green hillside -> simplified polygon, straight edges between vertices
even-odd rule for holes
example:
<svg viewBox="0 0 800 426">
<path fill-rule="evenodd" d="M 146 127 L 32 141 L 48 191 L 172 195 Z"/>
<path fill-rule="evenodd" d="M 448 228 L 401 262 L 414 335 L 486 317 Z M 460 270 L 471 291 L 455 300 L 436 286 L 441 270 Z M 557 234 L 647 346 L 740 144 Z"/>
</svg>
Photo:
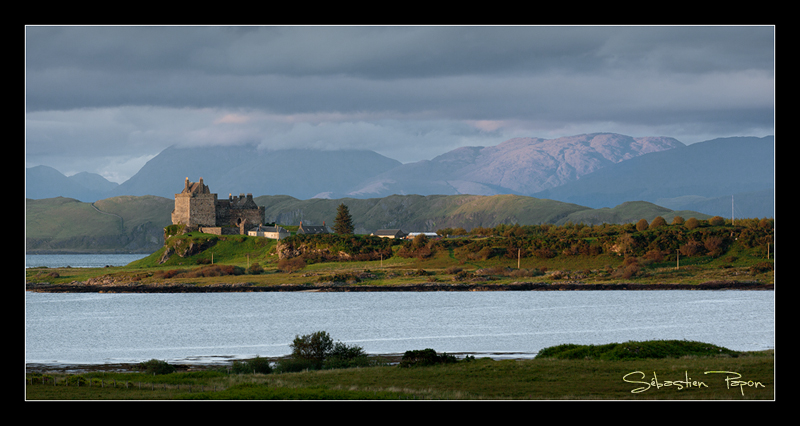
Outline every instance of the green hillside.
<svg viewBox="0 0 800 426">
<path fill-rule="evenodd" d="M 62 252 L 127 252 L 150 253 L 164 245 L 163 228 L 171 223 L 170 215 L 174 205 L 173 200 L 151 196 L 121 196 L 98 201 L 94 204 L 63 197 L 37 200 L 26 199 L 26 253 Z"/>
<path fill-rule="evenodd" d="M 645 202 L 635 202 L 625 203 L 612 209 L 596 209 L 552 200 L 513 195 L 478 196 L 470 195 L 433 195 L 429 196 L 413 195 L 393 195 L 385 198 L 363 199 L 322 199 L 300 200 L 287 196 L 263 196 L 255 198 L 257 204 L 266 208 L 266 221 L 289 225 L 298 225 L 301 220 L 309 224 L 332 224 L 339 204 L 343 203 L 347 205 L 355 223 L 357 233 L 367 234 L 379 229 L 392 229 L 399 228 L 407 232 L 434 232 L 439 229 L 461 227 L 468 230 L 477 227 L 494 227 L 501 224 L 518 224 L 522 225 L 580 223 L 591 225 L 607 223 L 620 224 L 635 222 L 643 218 L 649 221 L 660 215 L 670 222 L 676 214 L 686 218 L 709 219 L 709 215 L 685 211 L 677 212 Z"/>
<path fill-rule="evenodd" d="M 657 216 L 663 217 L 667 222 L 671 222 L 677 215 L 686 219 L 693 217 L 699 220 L 706 220 L 712 216 L 696 212 L 683 210 L 679 211 L 675 211 L 644 201 L 636 201 L 634 202 L 627 202 L 613 208 L 590 209 L 586 209 L 570 214 L 564 220 L 554 223 L 560 225 L 567 222 L 578 223 L 583 223 L 587 225 L 596 225 L 605 223 L 612 224 L 622 224 L 636 222 L 641 219 L 645 219 L 649 222 Z"/>
</svg>

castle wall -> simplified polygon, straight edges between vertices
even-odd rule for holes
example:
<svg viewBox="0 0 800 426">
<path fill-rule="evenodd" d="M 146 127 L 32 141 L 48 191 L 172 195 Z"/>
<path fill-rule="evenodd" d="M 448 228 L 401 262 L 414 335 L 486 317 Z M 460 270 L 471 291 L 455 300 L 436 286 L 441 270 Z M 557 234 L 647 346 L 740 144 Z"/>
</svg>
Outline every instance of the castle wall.
<svg viewBox="0 0 800 426">
<path fill-rule="evenodd" d="M 265 208 L 257 206 L 253 199 L 252 194 L 242 194 L 237 197 L 229 196 L 229 199 L 217 200 L 217 194 L 210 193 L 202 178 L 197 183 L 191 182 L 186 178 L 184 192 L 175 195 L 175 205 L 172 215 L 172 224 L 182 224 L 192 227 L 206 227 L 210 228 L 229 227 L 237 227 L 236 231 L 226 230 L 218 231 L 224 233 L 235 232 L 245 234 L 247 229 L 263 224 L 265 220 Z"/>
<path fill-rule="evenodd" d="M 175 194 L 175 206 L 172 215 L 172 220 L 173 224 L 183 224 L 189 226 L 216 226 L 216 194 Z"/>
<path fill-rule="evenodd" d="M 221 226 L 239 226 L 244 223 L 246 228 L 249 228 L 263 224 L 265 220 L 265 209 L 256 205 L 252 198 L 252 194 L 242 194 L 238 197 L 230 196 L 228 200 L 217 200 L 216 216 L 217 224 Z"/>
</svg>

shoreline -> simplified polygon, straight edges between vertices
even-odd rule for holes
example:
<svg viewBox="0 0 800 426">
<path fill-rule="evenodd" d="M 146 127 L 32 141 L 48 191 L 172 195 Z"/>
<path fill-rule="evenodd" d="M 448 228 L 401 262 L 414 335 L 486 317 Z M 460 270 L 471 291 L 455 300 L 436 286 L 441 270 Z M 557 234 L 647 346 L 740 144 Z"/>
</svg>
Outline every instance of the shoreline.
<svg viewBox="0 0 800 426">
<path fill-rule="evenodd" d="M 133 362 L 84 363 L 77 362 L 26 362 L 26 373 L 34 373 L 51 374 L 55 373 L 66 374 L 78 374 L 94 372 L 138 372 L 139 363 Z M 215 361 L 199 361 L 195 362 L 182 360 L 168 362 L 177 368 L 178 372 L 197 371 L 229 367 L 235 361 L 245 361 L 253 358 L 219 357 L 222 359 Z M 514 359 L 521 360 L 534 359 L 537 353 L 507 352 L 448 352 L 447 354 L 455 356 L 460 359 L 466 356 L 486 357 L 498 360 Z M 400 362 L 404 353 L 381 353 L 379 354 L 367 354 L 371 358 L 379 358 L 392 365 Z M 263 357 L 274 363 L 290 355 L 272 356 Z"/>
<path fill-rule="evenodd" d="M 140 284 L 136 283 L 92 284 L 77 282 L 66 284 L 26 283 L 26 291 L 49 293 L 212 293 L 235 292 L 415 292 L 438 291 L 596 291 L 647 290 L 774 290 L 774 284 L 768 284 L 752 281 L 724 281 L 695 284 L 644 284 L 630 283 L 608 284 L 563 283 L 555 284 L 549 283 L 517 282 L 506 284 L 475 283 L 471 284 L 455 283 L 428 283 L 404 285 L 351 285 L 338 283 L 258 286 L 251 283 L 223 284 L 214 284 L 201 286 L 189 284 Z"/>
</svg>

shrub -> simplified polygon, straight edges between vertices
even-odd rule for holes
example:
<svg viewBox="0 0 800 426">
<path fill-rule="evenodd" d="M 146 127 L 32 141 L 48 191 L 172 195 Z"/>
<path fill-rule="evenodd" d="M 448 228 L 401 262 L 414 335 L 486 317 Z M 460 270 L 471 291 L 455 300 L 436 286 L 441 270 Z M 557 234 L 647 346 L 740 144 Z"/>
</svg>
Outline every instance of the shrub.
<svg viewBox="0 0 800 426">
<path fill-rule="evenodd" d="M 455 363 L 457 360 L 455 356 L 444 353 L 440 355 L 436 353 L 434 349 L 426 348 L 428 349 L 406 351 L 403 356 L 399 365 L 399 367 L 407 368 L 408 367 L 429 366 L 439 364 Z"/>
<path fill-rule="evenodd" d="M 683 217 L 679 216 L 675 216 L 673 219 L 672 224 L 675 225 L 679 225 L 684 224 L 685 220 Z"/>
<path fill-rule="evenodd" d="M 193 270 L 191 272 L 185 273 L 183 275 L 190 278 L 207 277 L 213 277 L 233 275 L 240 275 L 244 273 L 244 268 L 231 265 L 223 265 L 218 264 Z"/>
<path fill-rule="evenodd" d="M 68 386 L 87 386 L 89 382 L 88 381 L 84 376 L 80 375 L 72 375 L 68 376 L 67 381 Z"/>
<path fill-rule="evenodd" d="M 656 261 L 654 262 L 659 262 L 663 261 L 665 252 L 662 251 L 657 249 L 651 249 L 646 253 L 644 257 L 649 260 Z"/>
<path fill-rule="evenodd" d="M 489 247 L 483 247 L 481 250 L 476 253 L 470 254 L 470 258 L 474 260 L 482 260 L 484 261 L 491 257 L 493 253 L 492 249 Z"/>
<path fill-rule="evenodd" d="M 251 275 L 257 275 L 263 273 L 264 271 L 260 264 L 258 263 L 254 263 L 250 265 L 251 266 L 247 269 L 247 273 Z"/>
<path fill-rule="evenodd" d="M 724 242 L 723 238 L 716 236 L 708 236 L 704 241 L 704 246 L 705 248 L 711 256 L 716 257 L 720 256 L 724 251 Z"/>
<path fill-rule="evenodd" d="M 550 249 L 551 248 L 543 247 L 545 248 L 541 248 L 534 250 L 534 255 L 539 258 L 546 259 L 554 258 L 557 254 L 554 250 Z"/>
<path fill-rule="evenodd" d="M 430 241 L 425 234 L 419 234 L 412 239 L 414 240 L 405 241 L 402 247 L 398 250 L 397 255 L 401 257 L 408 258 L 415 257 L 421 260 L 431 257 L 433 255 L 434 241 Z"/>
<path fill-rule="evenodd" d="M 701 342 L 677 340 L 657 340 L 640 342 L 632 341 L 621 343 L 613 343 L 601 345 L 587 345 L 565 344 L 546 348 L 537 353 L 536 358 L 581 359 L 620 360 L 631 359 L 646 359 L 677 358 L 685 356 L 715 356 L 724 355 L 736 357 L 739 353 L 723 347 Z"/>
<path fill-rule="evenodd" d="M 361 346 L 353 345 L 349 345 L 337 341 L 329 353 L 324 363 L 324 368 L 330 369 L 337 368 L 368 367 L 366 366 L 377 365 L 368 356 Z"/>
<path fill-rule="evenodd" d="M 370 359 L 362 347 L 355 345 L 348 345 L 339 341 L 334 342 L 326 331 L 319 331 L 308 335 L 297 336 L 290 345 L 292 352 L 290 358 L 281 360 L 276 364 L 276 372 L 294 372 L 306 370 L 313 370 L 327 368 L 339 368 L 362 367 L 378 365 L 378 361 Z"/>
<path fill-rule="evenodd" d="M 340 283 L 355 284 L 361 282 L 361 278 L 357 274 L 353 273 L 337 273 L 332 276 L 321 276 L 316 279 L 316 282 L 321 283 L 327 283 L 331 282 L 336 283 Z"/>
<path fill-rule="evenodd" d="M 544 272 L 540 269 L 526 269 L 525 268 L 516 270 L 510 272 L 509 276 L 516 278 L 531 277 L 535 277 L 544 275 Z"/>
<path fill-rule="evenodd" d="M 774 269 L 773 263 L 769 262 L 760 262 L 757 264 L 753 265 L 749 268 L 751 273 L 754 274 L 767 272 Z"/>
<path fill-rule="evenodd" d="M 297 271 L 305 268 L 306 264 L 305 260 L 301 257 L 295 257 L 293 258 L 284 258 L 279 260 L 277 267 L 280 271 L 289 273 Z"/>
<path fill-rule="evenodd" d="M 680 254 L 688 257 L 698 255 L 701 253 L 704 247 L 703 244 L 696 241 L 690 241 L 683 245 L 679 248 Z"/>
<path fill-rule="evenodd" d="M 725 224 L 725 219 L 720 216 L 714 216 L 708 220 L 709 225 L 714 226 L 721 226 Z"/>
<path fill-rule="evenodd" d="M 640 232 L 645 230 L 649 227 L 648 223 L 646 219 L 641 219 L 637 222 L 636 227 L 637 231 L 641 231 Z"/>
<path fill-rule="evenodd" d="M 463 270 L 463 268 L 456 266 L 450 266 L 444 271 L 448 274 L 452 275 L 457 274 Z"/>
<path fill-rule="evenodd" d="M 635 262 L 627 262 L 618 268 L 612 275 L 619 278 L 628 279 L 636 275 L 640 272 L 641 268 L 638 262 L 634 261 Z M 626 262 L 629 259 L 636 259 L 634 258 L 626 258 Z"/>
<path fill-rule="evenodd" d="M 664 226 L 666 226 L 666 222 L 664 218 L 660 216 L 657 216 L 649 225 L 649 229 L 655 229 Z"/>
<path fill-rule="evenodd" d="M 699 222 L 696 218 L 692 217 L 693 218 L 690 218 L 684 222 L 684 226 L 688 229 L 694 229 L 698 227 L 699 226 Z"/>
<path fill-rule="evenodd" d="M 144 372 L 148 374 L 159 375 L 172 373 L 176 371 L 176 367 L 162 360 L 151 359 L 151 360 L 144 362 L 140 363 L 137 367 L 137 369 Z"/>
</svg>

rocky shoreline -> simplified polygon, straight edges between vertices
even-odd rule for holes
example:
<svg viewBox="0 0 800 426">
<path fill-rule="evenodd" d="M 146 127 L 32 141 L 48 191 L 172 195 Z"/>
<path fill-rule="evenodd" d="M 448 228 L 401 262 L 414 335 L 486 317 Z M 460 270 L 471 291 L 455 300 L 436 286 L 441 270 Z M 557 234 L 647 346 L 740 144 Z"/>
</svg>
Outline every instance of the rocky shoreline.
<svg viewBox="0 0 800 426">
<path fill-rule="evenodd" d="M 650 284 L 622 283 L 618 284 L 552 283 L 517 282 L 505 284 L 469 283 L 427 283 L 408 285 L 352 285 L 340 283 L 327 283 L 315 284 L 259 286 L 251 283 L 215 284 L 200 286 L 188 284 L 161 284 L 115 283 L 93 284 L 75 282 L 66 284 L 26 283 L 26 291 L 54 293 L 204 293 L 227 292 L 412 292 L 435 291 L 559 291 L 614 290 L 774 290 L 774 284 L 768 284 L 752 281 L 722 281 L 696 284 Z"/>
</svg>

